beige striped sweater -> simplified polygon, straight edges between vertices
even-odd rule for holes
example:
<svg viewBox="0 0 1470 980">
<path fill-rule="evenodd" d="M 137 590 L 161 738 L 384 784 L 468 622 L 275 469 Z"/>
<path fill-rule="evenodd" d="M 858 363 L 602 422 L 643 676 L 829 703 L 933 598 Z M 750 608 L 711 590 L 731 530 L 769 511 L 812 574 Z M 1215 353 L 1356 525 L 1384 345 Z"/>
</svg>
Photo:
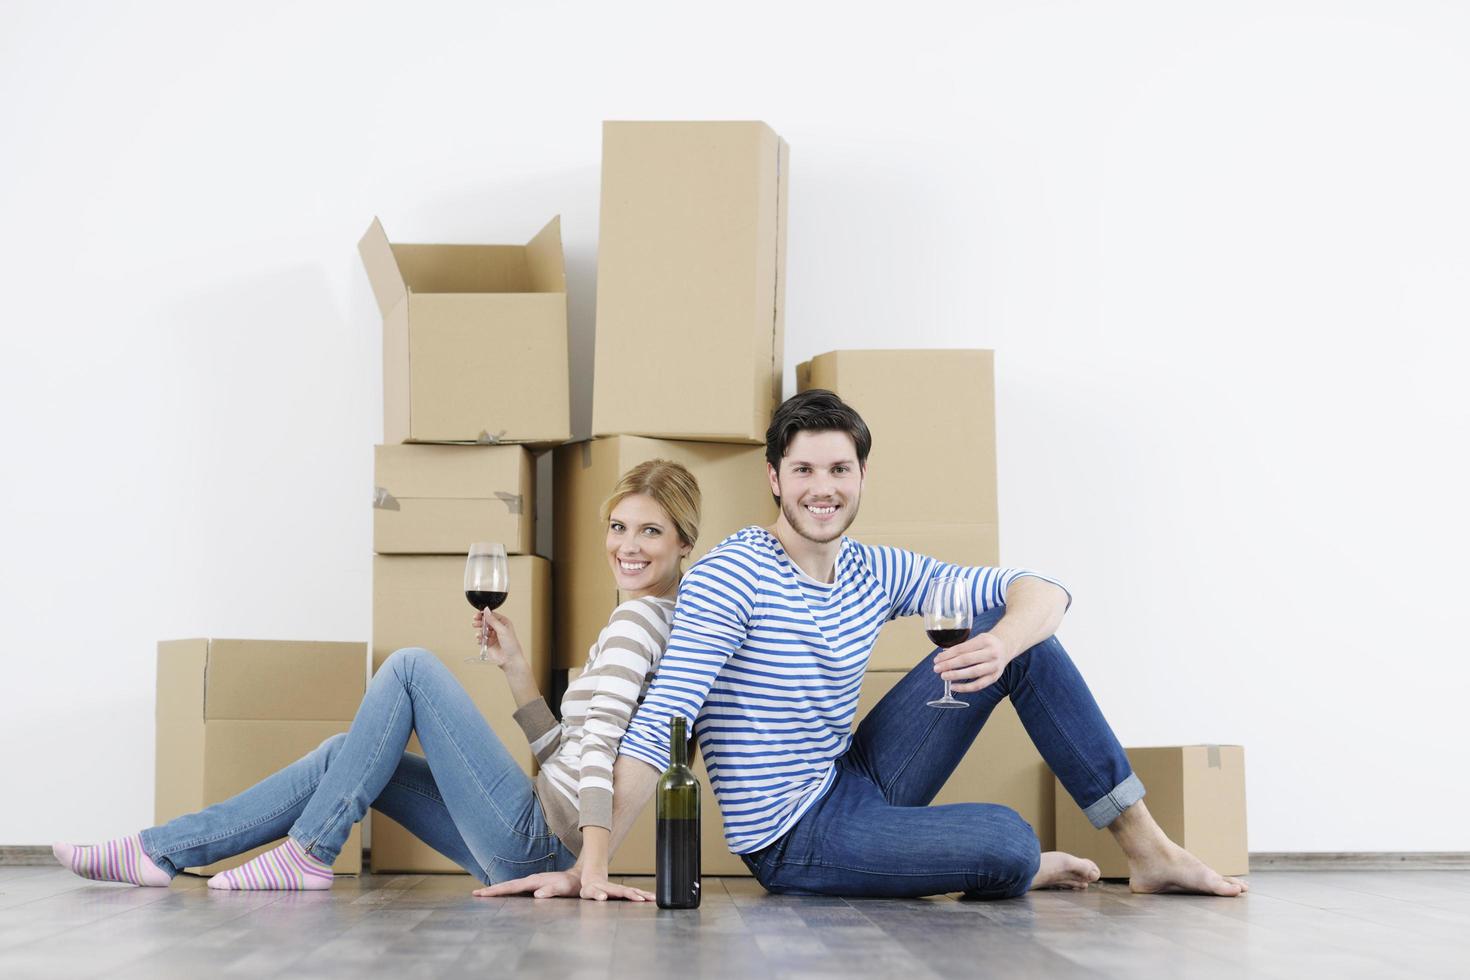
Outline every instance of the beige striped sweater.
<svg viewBox="0 0 1470 980">
<path fill-rule="evenodd" d="M 550 828 L 574 854 L 582 850 L 582 826 L 612 827 L 612 768 L 623 735 L 634 712 L 648 688 L 668 640 L 674 609 L 673 600 L 645 597 L 620 603 L 589 652 L 587 666 L 569 685 L 562 701 L 562 720 L 558 723 L 543 697 L 516 710 L 514 717 L 522 728 L 541 767 L 534 785 Z"/>
</svg>

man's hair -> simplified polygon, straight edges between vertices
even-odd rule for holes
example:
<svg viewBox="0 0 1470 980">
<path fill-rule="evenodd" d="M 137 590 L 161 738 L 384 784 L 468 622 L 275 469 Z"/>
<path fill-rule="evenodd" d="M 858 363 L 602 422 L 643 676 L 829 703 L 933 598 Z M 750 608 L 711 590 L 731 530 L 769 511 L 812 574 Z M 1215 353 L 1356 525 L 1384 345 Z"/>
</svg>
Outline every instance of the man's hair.
<svg viewBox="0 0 1470 980">
<path fill-rule="evenodd" d="M 766 460 L 776 471 L 780 471 L 780 462 L 796 434 L 805 431 L 836 431 L 846 433 L 854 443 L 860 468 L 865 468 L 872 442 L 871 433 L 860 415 L 831 391 L 824 389 L 810 389 L 787 398 L 777 409 L 766 434 Z"/>
</svg>

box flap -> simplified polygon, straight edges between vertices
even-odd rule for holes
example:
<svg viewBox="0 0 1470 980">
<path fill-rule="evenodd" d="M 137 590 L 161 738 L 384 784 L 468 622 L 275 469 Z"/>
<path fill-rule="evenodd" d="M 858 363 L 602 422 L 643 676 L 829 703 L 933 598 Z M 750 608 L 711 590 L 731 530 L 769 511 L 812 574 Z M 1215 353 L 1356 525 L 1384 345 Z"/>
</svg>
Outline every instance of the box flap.
<svg viewBox="0 0 1470 980">
<path fill-rule="evenodd" d="M 376 216 L 369 228 L 360 240 L 358 248 L 380 311 L 385 316 L 406 298 L 409 290 L 395 258 L 393 249 L 379 220 Z"/>
<path fill-rule="evenodd" d="M 566 292 L 564 256 L 560 228 L 560 215 L 552 218 L 525 247 L 530 292 Z"/>
</svg>

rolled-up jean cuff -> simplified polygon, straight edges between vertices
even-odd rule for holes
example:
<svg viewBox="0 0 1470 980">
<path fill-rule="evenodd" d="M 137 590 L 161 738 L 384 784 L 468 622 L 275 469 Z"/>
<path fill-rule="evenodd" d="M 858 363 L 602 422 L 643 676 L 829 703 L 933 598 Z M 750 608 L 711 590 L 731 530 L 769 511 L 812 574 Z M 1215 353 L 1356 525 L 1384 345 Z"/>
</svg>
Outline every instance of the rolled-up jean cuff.
<svg viewBox="0 0 1470 980">
<path fill-rule="evenodd" d="M 1084 814 L 1095 828 L 1102 829 L 1108 826 L 1126 809 L 1144 797 L 1146 790 L 1136 774 L 1130 773 L 1128 777 L 1107 794 L 1085 809 Z"/>
</svg>

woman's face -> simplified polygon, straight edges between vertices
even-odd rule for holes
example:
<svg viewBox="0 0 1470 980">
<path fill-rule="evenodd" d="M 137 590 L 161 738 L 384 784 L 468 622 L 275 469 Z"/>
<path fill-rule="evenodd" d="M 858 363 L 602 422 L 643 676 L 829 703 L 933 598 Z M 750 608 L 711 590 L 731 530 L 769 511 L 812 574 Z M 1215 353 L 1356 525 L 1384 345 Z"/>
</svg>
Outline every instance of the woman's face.
<svg viewBox="0 0 1470 980">
<path fill-rule="evenodd" d="M 692 550 L 681 541 L 672 521 L 662 507 L 652 498 L 644 494 L 632 494 L 623 498 L 612 508 L 607 529 L 606 551 L 618 588 L 631 598 L 669 593 L 677 586 L 679 560 Z"/>
</svg>

